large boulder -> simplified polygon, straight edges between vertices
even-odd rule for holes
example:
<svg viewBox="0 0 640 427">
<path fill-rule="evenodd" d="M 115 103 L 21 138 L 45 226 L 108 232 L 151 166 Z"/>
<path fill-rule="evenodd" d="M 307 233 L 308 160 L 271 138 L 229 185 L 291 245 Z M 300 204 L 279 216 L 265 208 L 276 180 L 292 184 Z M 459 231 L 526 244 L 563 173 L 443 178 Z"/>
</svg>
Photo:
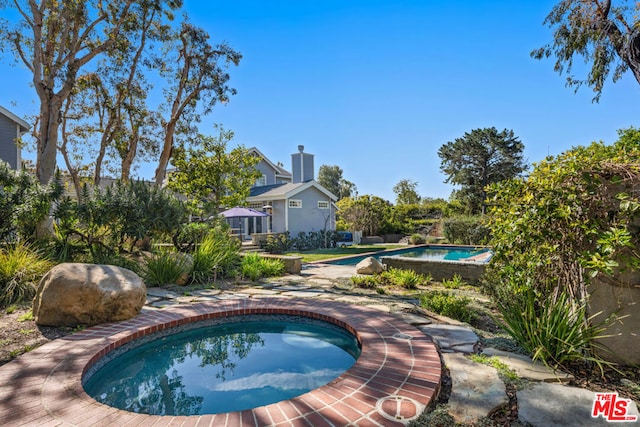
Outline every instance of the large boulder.
<svg viewBox="0 0 640 427">
<path fill-rule="evenodd" d="M 108 265 L 73 263 L 63 263 L 54 267 L 41 279 L 33 304 L 33 314 L 37 324 L 51 326 L 72 326 L 85 325 L 90 326 L 102 323 L 125 320 L 138 315 L 146 300 L 146 288 L 142 279 L 136 273 L 124 268 Z"/>
<path fill-rule="evenodd" d="M 360 261 L 356 266 L 356 273 L 359 274 L 369 275 L 378 274 L 384 271 L 384 265 L 379 262 L 376 258 L 372 257 L 368 257 Z"/>
</svg>

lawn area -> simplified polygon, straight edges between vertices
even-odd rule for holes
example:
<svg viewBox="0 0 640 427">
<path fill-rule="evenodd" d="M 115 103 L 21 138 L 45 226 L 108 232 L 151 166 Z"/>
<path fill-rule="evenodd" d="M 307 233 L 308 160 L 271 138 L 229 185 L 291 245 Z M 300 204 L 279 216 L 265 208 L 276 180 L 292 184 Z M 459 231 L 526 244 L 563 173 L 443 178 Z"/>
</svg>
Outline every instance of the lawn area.
<svg viewBox="0 0 640 427">
<path fill-rule="evenodd" d="M 336 248 L 320 249 L 302 252 L 287 252 L 286 255 L 297 256 L 303 256 L 303 262 L 311 262 L 355 255 L 371 252 L 376 252 L 389 249 L 403 248 L 407 245 L 395 244 L 377 244 L 373 245 L 355 245 L 342 248 Z"/>
</svg>

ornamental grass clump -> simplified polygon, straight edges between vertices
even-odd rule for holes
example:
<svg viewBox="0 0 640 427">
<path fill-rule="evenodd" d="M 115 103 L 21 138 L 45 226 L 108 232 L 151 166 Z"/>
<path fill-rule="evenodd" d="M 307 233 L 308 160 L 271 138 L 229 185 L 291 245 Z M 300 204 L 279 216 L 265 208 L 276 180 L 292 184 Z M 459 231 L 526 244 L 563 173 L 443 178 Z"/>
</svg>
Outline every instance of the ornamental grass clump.
<svg viewBox="0 0 640 427">
<path fill-rule="evenodd" d="M 603 337 L 606 326 L 606 322 L 591 324 L 593 317 L 587 318 L 587 307 L 585 303 L 577 303 L 566 293 L 561 293 L 555 298 L 550 297 L 545 298 L 532 289 L 527 289 L 510 299 L 501 299 L 497 304 L 503 320 L 496 319 L 507 332 L 531 355 L 533 360 L 540 360 L 546 365 L 554 367 L 576 361 L 585 361 L 593 363 L 602 369 L 603 365 L 608 364 L 592 354 L 589 349 L 597 346 L 594 339 Z"/>
<path fill-rule="evenodd" d="M 20 243 L 0 248 L 0 307 L 6 307 L 12 304 L 30 300 L 35 294 L 37 284 L 43 275 L 53 266 L 52 262 L 42 256 L 40 252 L 28 244 Z"/>
<path fill-rule="evenodd" d="M 147 261 L 143 269 L 144 282 L 149 285 L 184 284 L 186 281 L 184 277 L 190 275 L 191 265 L 186 255 L 167 251 L 160 252 L 162 253 L 152 255 Z"/>
<path fill-rule="evenodd" d="M 248 254 L 243 257 L 240 267 L 242 276 L 252 281 L 255 281 L 261 278 L 282 275 L 285 268 L 284 264 L 281 260 L 265 258 L 257 254 Z"/>
<path fill-rule="evenodd" d="M 237 267 L 239 263 L 239 256 L 240 242 L 236 239 L 232 238 L 222 230 L 212 230 L 203 240 L 201 243 L 197 244 L 193 256 L 193 264 L 191 276 L 191 281 L 197 283 L 206 283 L 212 280 L 215 282 L 219 276 L 223 276 L 230 275 Z"/>
<path fill-rule="evenodd" d="M 419 284 L 428 284 L 431 280 L 431 276 L 419 274 L 412 270 L 404 269 L 390 268 L 390 269 L 380 274 L 380 277 L 382 284 L 387 284 L 393 286 L 401 287 L 409 290 L 416 289 Z"/>
</svg>

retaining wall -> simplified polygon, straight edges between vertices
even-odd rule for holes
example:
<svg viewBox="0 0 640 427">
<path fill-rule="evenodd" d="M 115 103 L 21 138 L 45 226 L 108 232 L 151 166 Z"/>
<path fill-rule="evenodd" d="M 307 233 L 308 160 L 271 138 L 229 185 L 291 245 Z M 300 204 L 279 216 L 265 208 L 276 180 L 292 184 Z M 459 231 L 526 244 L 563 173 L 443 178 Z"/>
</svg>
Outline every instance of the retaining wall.
<svg viewBox="0 0 640 427">
<path fill-rule="evenodd" d="M 418 260 L 414 258 L 393 256 L 395 257 L 381 257 L 380 260 L 387 268 L 409 269 L 421 274 L 430 274 L 433 280 L 439 281 L 443 279 L 451 279 L 457 273 L 466 283 L 474 284 L 479 282 L 485 271 L 486 264 L 482 263 L 455 261 L 429 260 Z"/>
</svg>

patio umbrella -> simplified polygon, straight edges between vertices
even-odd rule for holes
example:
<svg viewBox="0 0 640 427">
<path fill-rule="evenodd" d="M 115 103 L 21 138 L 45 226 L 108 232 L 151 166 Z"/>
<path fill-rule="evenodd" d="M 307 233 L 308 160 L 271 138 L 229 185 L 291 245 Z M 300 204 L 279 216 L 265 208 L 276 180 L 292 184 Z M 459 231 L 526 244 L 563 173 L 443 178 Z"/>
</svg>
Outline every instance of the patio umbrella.
<svg viewBox="0 0 640 427">
<path fill-rule="evenodd" d="M 268 214 L 249 208 L 238 207 L 234 207 L 219 213 L 226 218 L 243 217 L 264 217 L 268 216 Z"/>
<path fill-rule="evenodd" d="M 260 217 L 267 217 L 268 214 L 249 208 L 238 207 L 234 207 L 224 211 L 219 214 L 227 218 L 237 218 Z M 242 220 L 240 223 L 240 236 L 242 236 Z"/>
</svg>

